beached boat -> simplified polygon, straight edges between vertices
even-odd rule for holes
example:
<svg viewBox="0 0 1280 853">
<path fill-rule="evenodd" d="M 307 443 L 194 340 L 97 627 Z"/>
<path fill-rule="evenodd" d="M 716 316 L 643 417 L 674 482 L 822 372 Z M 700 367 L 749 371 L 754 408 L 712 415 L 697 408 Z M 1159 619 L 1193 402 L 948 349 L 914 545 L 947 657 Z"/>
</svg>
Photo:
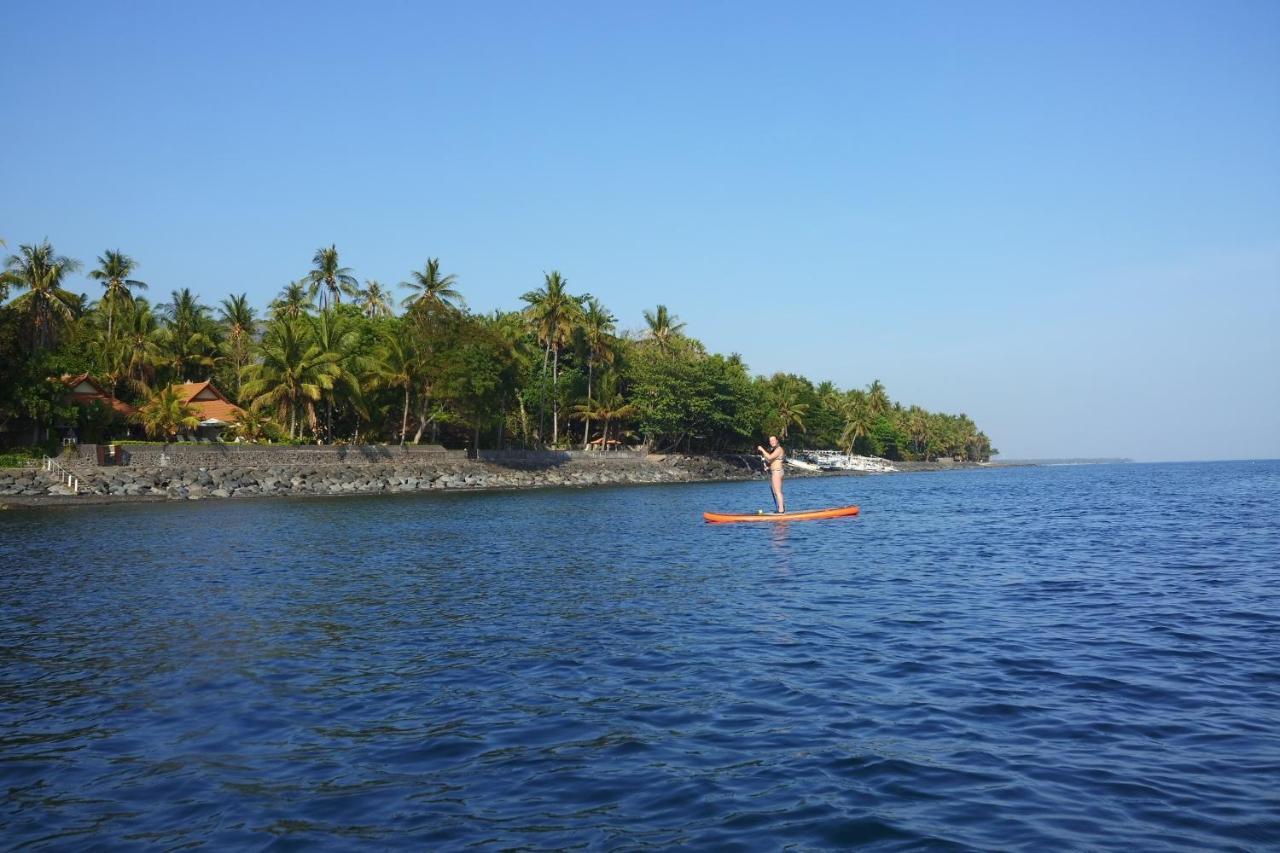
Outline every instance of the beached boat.
<svg viewBox="0 0 1280 853">
<path fill-rule="evenodd" d="M 887 461 L 876 457 L 856 456 L 832 450 L 812 450 L 797 452 L 796 457 L 824 471 L 847 471 L 871 473 L 886 473 L 896 471 L 895 467 Z"/>
</svg>

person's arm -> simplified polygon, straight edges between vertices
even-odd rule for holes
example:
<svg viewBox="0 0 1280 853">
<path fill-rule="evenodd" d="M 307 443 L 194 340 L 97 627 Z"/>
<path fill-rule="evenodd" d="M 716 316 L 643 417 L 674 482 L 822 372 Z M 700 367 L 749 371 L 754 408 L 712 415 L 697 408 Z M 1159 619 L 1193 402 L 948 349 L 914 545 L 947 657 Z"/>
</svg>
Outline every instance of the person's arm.
<svg viewBox="0 0 1280 853">
<path fill-rule="evenodd" d="M 773 449 L 772 451 L 766 452 L 762 448 L 758 448 L 764 456 L 765 460 L 769 462 L 775 461 L 781 457 L 783 453 L 783 449 L 780 444 L 778 447 Z"/>
</svg>

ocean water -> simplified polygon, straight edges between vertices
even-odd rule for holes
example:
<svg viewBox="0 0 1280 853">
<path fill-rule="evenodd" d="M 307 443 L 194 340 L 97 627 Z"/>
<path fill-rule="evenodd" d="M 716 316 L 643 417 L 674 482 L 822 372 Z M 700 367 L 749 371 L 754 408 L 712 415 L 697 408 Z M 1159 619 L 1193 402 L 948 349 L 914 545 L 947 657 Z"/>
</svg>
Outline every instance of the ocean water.
<svg viewBox="0 0 1280 853">
<path fill-rule="evenodd" d="M 821 522 L 711 526 L 699 511 L 768 508 L 764 482 L 550 491 L 157 504 L 0 513 L 0 844 L 7 848 L 410 849 L 620 849 L 1259 850 L 1280 848 L 1280 462 L 1025 468 L 787 482 L 791 509 L 859 502 L 862 516 Z"/>
</svg>

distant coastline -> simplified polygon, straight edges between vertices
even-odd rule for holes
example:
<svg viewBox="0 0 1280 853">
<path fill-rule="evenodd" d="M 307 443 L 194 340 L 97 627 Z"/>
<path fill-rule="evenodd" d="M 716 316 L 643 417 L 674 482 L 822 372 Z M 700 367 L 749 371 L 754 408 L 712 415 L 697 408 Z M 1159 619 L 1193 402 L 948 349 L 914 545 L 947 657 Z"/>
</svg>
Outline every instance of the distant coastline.
<svg viewBox="0 0 1280 853">
<path fill-rule="evenodd" d="M 992 460 L 991 465 L 995 466 L 1008 465 L 1024 466 L 1083 465 L 1110 464 L 1125 464 L 1134 463 L 1133 459 L 1125 457 L 1118 457 L 1080 458 L 1070 457 L 1068 458 L 1041 458 Z"/>
</svg>

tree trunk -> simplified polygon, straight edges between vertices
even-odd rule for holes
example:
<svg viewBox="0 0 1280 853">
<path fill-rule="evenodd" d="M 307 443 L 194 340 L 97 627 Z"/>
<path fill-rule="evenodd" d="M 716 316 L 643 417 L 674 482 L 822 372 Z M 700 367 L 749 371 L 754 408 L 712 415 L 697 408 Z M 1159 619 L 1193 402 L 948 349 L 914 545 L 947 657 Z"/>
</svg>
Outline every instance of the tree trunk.
<svg viewBox="0 0 1280 853">
<path fill-rule="evenodd" d="M 585 415 L 583 446 L 584 450 L 588 448 L 591 408 L 592 402 L 591 396 L 592 386 L 592 377 L 593 365 L 592 361 L 588 358 L 588 378 L 587 401 L 587 407 Z"/>
<path fill-rule="evenodd" d="M 413 444 L 419 444 L 423 433 L 425 432 L 428 421 L 429 397 L 424 393 L 421 398 L 418 414 L 419 424 L 413 440 Z"/>
<path fill-rule="evenodd" d="M 554 350 L 553 357 L 553 373 L 552 402 L 553 426 L 553 437 L 552 446 L 554 447 L 558 442 L 558 347 Z"/>
<path fill-rule="evenodd" d="M 504 446 L 505 423 L 507 415 L 507 398 L 504 392 L 500 409 L 500 418 L 498 426 L 497 435 L 496 449 L 501 450 Z"/>
<path fill-rule="evenodd" d="M 540 383 L 539 424 L 539 441 L 545 444 L 545 414 L 546 392 L 545 382 L 547 369 L 550 353 L 550 341 L 548 341 L 544 348 L 544 360 L 541 374 Z"/>
<path fill-rule="evenodd" d="M 407 421 L 409 405 L 409 388 L 407 384 L 404 389 L 404 399 L 402 417 L 402 426 L 400 442 L 401 447 L 405 444 L 405 439 L 407 432 Z"/>
</svg>

